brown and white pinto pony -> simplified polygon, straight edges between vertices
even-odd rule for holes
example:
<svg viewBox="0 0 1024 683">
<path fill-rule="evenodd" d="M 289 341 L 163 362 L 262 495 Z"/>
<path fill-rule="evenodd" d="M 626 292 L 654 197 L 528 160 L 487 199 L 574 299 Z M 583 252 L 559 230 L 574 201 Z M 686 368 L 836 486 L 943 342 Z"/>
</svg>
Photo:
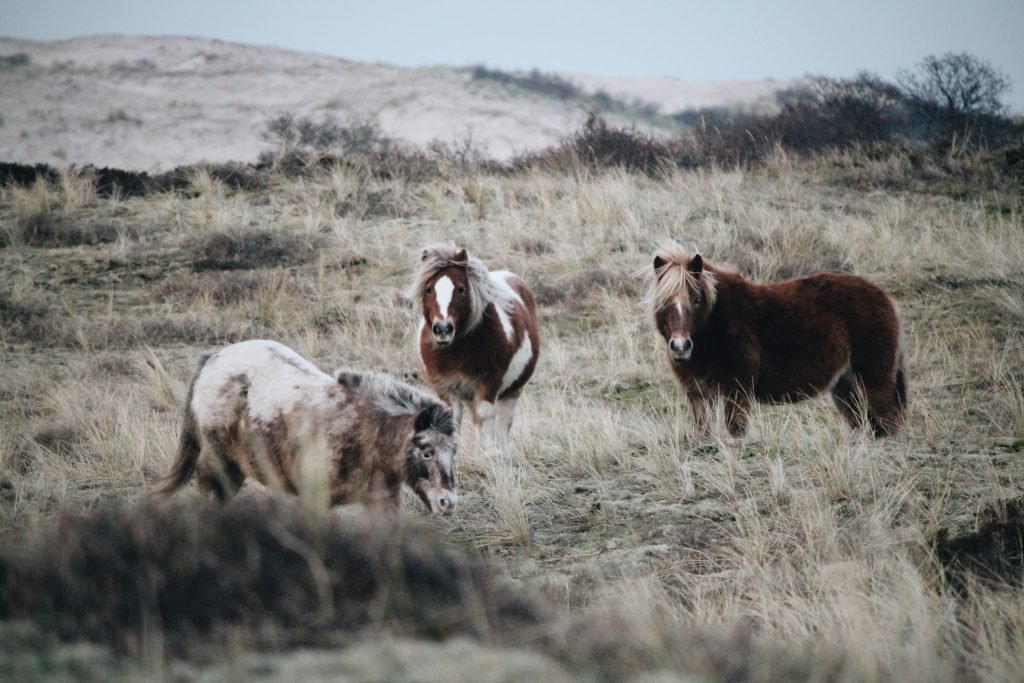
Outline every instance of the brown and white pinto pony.
<svg viewBox="0 0 1024 683">
<path fill-rule="evenodd" d="M 482 426 L 493 447 L 502 455 L 509 455 L 509 434 L 518 397 L 534 370 L 541 349 L 535 300 L 528 286 L 515 274 L 505 271 L 492 272 L 478 259 L 450 243 L 438 243 L 424 247 L 413 282 L 406 292 L 407 298 L 420 300 L 422 313 L 417 334 L 418 351 L 428 380 L 438 395 L 453 406 L 456 423 L 460 423 L 466 405 L 473 421 Z"/>
<path fill-rule="evenodd" d="M 231 345 L 211 355 L 202 356 L 190 386 L 176 461 L 156 493 L 170 496 L 196 475 L 200 490 L 224 502 L 235 495 L 247 477 L 293 494 L 312 477 L 327 484 L 332 505 L 357 501 L 395 513 L 399 508 L 402 482 L 413 489 L 432 513 L 452 513 L 457 503 L 453 476 L 457 446 L 451 409 L 427 393 L 382 374 L 341 368 L 331 377 L 287 347 L 273 341 L 253 340 Z"/>
<path fill-rule="evenodd" d="M 716 397 L 724 397 L 727 428 L 734 437 L 745 433 L 751 401 L 787 404 L 830 391 L 836 408 L 852 428 L 859 428 L 865 416 L 876 437 L 894 434 L 902 427 L 907 399 L 907 386 L 897 304 L 882 289 L 861 277 L 845 274 L 822 273 L 769 285 L 755 285 L 732 270 L 720 268 L 672 243 L 659 248 L 647 273 L 649 288 L 645 303 L 657 329 L 666 342 L 669 364 L 689 403 L 701 433 L 710 432 Z"/>
</svg>

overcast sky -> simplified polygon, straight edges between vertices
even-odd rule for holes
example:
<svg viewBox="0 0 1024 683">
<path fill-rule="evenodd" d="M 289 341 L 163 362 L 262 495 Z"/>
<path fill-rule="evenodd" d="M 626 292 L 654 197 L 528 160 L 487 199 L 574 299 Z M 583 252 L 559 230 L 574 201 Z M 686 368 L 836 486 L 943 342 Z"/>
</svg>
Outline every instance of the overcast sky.
<svg viewBox="0 0 1024 683">
<path fill-rule="evenodd" d="M 477 0 L 290 0 L 0 0 L 0 36 L 48 40 L 100 33 L 201 36 L 323 53 L 351 59 L 412 66 L 484 64 L 496 68 L 575 72 L 616 76 L 667 76 L 687 80 L 790 78 L 808 75 L 851 76 L 864 68 L 892 81 L 900 67 L 912 67 L 926 55 L 966 51 L 989 61 L 1009 76 L 1014 87 L 1003 100 L 1018 112 L 1024 112 L 1024 0 L 716 0 L 687 1 Z"/>
</svg>

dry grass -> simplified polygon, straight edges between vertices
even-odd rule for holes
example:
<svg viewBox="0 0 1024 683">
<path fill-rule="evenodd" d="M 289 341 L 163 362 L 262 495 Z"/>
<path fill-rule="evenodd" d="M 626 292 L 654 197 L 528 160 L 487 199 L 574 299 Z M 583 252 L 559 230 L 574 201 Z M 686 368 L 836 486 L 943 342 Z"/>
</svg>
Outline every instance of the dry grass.
<svg viewBox="0 0 1024 683">
<path fill-rule="evenodd" d="M 433 525 L 451 541 L 475 548 L 514 579 L 543 592 L 563 613 L 528 648 L 554 658 L 573 673 L 611 680 L 674 674 L 736 680 L 1006 680 L 1020 676 L 1024 608 L 1010 585 L 978 582 L 963 596 L 948 585 L 930 546 L 937 531 L 970 536 L 985 505 L 1024 494 L 1021 306 L 1024 272 L 1021 212 L 991 211 L 988 199 L 836 187 L 820 181 L 821 168 L 779 157 L 765 171 L 707 170 L 644 175 L 580 168 L 568 178 L 535 170 L 512 176 L 477 174 L 426 179 L 378 178 L 348 167 L 277 178 L 268 190 L 238 190 L 200 172 L 186 192 L 105 203 L 56 197 L 51 186 L 4 190 L 0 216 L 90 211 L 147 226 L 137 242 L 88 246 L 66 257 L 28 245 L 0 252 L 0 274 L 17 284 L 0 304 L 5 380 L 0 393 L 0 537 L 27 537 L 57 514 L 77 514 L 103 500 L 136 502 L 170 463 L 178 426 L 178 405 L 198 352 L 246 336 L 269 336 L 291 345 L 326 369 L 345 364 L 380 369 L 416 382 L 413 312 L 400 296 L 422 244 L 442 238 L 463 244 L 493 267 L 514 270 L 535 286 L 541 306 L 543 349 L 537 372 L 518 407 L 510 462 L 486 454 L 483 437 L 467 420 L 459 454 L 460 512 Z M 636 272 L 665 237 L 696 246 L 711 259 L 735 264 L 757 281 L 835 267 L 866 275 L 892 291 L 902 306 L 911 385 L 910 419 L 905 433 L 888 441 L 849 431 L 826 400 L 754 410 L 747 438 L 698 438 L 642 310 Z"/>
</svg>

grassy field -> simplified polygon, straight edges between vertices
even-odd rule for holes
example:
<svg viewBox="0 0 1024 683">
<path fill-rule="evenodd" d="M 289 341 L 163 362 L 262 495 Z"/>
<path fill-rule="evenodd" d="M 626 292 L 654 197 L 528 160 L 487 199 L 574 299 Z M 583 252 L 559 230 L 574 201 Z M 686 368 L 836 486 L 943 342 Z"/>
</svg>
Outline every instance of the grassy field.
<svg viewBox="0 0 1024 683">
<path fill-rule="evenodd" d="M 235 190 L 199 169 L 186 190 L 132 198 L 99 197 L 88 178 L 65 173 L 63 184 L 4 188 L 0 199 L 0 590 L 0 674 L 77 677 L 395 680 L 899 680 L 904 681 L 1019 680 L 1024 674 L 1024 601 L 1019 590 L 1024 466 L 1024 232 L 1020 193 L 882 189 L 905 170 L 899 162 L 844 158 L 798 163 L 779 157 L 762 169 L 671 172 L 654 179 L 621 171 L 454 173 L 427 180 L 376 177 L 349 167 L 291 176 L 268 173 L 264 189 Z M 421 628 L 422 615 L 330 625 L 334 641 L 279 627 L 272 638 L 244 619 L 223 618 L 201 654 L 175 647 L 169 612 L 113 635 L 85 627 L 29 591 L 98 591 L 88 574 L 75 575 L 67 554 L 120 532 L 97 532 L 88 520 L 118 509 L 136 532 L 146 519 L 201 528 L 268 497 L 253 485 L 225 512 L 191 504 L 198 494 L 191 485 L 171 510 L 136 506 L 172 461 L 184 393 L 197 353 L 246 338 L 267 337 L 288 344 L 327 371 L 343 364 L 379 370 L 421 383 L 413 341 L 416 311 L 401 296 L 423 243 L 450 238 L 493 268 L 514 270 L 533 286 L 540 306 L 543 345 L 537 370 L 518 407 L 510 462 L 494 458 L 469 422 L 460 439 L 459 510 L 452 518 L 424 520 L 416 499 L 406 497 L 403 529 L 445 544 L 502 588 L 532 605 L 529 626 Z M 826 399 L 755 410 L 746 438 L 698 439 L 641 303 L 642 277 L 655 245 L 666 238 L 697 246 L 708 259 L 733 264 L 758 283 L 835 268 L 866 276 L 889 290 L 901 305 L 911 387 L 908 426 L 899 437 L 882 440 L 848 430 Z M 318 518 L 316 530 L 362 524 L 358 510 Z M 345 595 L 329 553 L 310 561 Z M 53 566 L 51 584 L 25 577 Z M 960 549 L 960 568 L 944 562 Z"/>
</svg>

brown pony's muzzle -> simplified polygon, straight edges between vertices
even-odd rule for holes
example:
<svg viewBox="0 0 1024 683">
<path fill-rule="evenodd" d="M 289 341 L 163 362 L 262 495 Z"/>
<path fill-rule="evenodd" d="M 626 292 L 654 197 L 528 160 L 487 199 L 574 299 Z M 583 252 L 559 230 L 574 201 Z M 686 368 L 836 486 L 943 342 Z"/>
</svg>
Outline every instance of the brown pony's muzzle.
<svg viewBox="0 0 1024 683">
<path fill-rule="evenodd" d="M 681 337 L 677 336 L 670 339 L 669 344 L 669 352 L 672 359 L 677 362 L 684 362 L 690 359 L 693 349 L 693 341 L 688 337 Z"/>
</svg>

